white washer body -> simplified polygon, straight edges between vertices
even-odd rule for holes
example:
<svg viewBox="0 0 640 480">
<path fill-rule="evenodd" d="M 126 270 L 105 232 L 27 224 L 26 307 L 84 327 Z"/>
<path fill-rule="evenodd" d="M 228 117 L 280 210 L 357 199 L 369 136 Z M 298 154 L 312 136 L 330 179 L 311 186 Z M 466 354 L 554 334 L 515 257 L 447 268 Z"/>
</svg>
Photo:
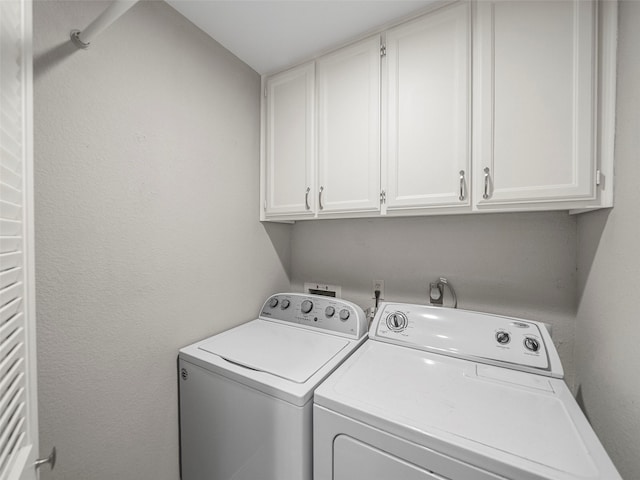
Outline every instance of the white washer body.
<svg viewBox="0 0 640 480">
<path fill-rule="evenodd" d="M 259 318 L 184 348 L 179 353 L 181 480 L 312 480 L 312 401 L 314 388 L 325 378 L 366 339 L 366 321 L 361 308 L 345 300 L 292 293 L 271 296 L 264 305 Z"/>
<path fill-rule="evenodd" d="M 452 309 L 403 304 L 382 304 L 372 325 L 369 341 L 328 378 L 316 391 L 314 413 L 314 480 L 497 480 L 622 480 L 562 379 L 562 371 L 557 353 L 544 326 L 536 322 Z"/>
</svg>

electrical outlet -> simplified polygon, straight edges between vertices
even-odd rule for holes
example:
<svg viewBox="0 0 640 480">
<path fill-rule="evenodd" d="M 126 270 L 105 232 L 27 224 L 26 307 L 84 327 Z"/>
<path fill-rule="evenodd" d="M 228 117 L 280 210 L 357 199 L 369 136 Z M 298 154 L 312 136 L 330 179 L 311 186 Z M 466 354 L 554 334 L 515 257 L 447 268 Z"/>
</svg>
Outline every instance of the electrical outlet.
<svg viewBox="0 0 640 480">
<path fill-rule="evenodd" d="M 384 280 L 374 280 L 373 283 L 373 291 L 379 290 L 380 292 L 380 300 L 383 300 L 385 297 L 384 284 Z M 375 299 L 375 293 L 373 298 Z"/>
</svg>

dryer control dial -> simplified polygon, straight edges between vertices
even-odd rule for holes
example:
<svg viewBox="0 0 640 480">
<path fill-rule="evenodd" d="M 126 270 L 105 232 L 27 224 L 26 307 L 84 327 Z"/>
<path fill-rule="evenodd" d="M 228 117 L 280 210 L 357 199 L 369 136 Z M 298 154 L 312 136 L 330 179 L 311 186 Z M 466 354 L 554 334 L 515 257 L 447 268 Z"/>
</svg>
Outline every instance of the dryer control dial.
<svg viewBox="0 0 640 480">
<path fill-rule="evenodd" d="M 269 302 L 269 306 L 272 308 L 274 308 L 278 305 L 279 301 L 278 298 L 274 297 L 272 298 L 271 298 Z"/>
<path fill-rule="evenodd" d="M 526 337 L 524 341 L 524 346 L 530 351 L 534 352 L 538 352 L 540 348 L 540 344 L 538 340 L 534 338 L 530 337 Z"/>
<path fill-rule="evenodd" d="M 335 308 L 332 306 L 328 306 L 325 310 L 325 315 L 329 318 L 333 317 L 333 316 L 335 313 Z"/>
<path fill-rule="evenodd" d="M 340 319 L 341 321 L 345 321 L 349 319 L 350 315 L 350 314 L 349 310 L 345 309 L 342 309 L 339 314 Z"/>
<path fill-rule="evenodd" d="M 301 305 L 301 309 L 302 313 L 306 314 L 310 312 L 313 308 L 313 302 L 309 300 L 304 300 Z"/>
<path fill-rule="evenodd" d="M 281 309 L 283 310 L 287 309 L 290 305 L 290 301 L 287 299 L 283 299 L 281 303 Z"/>
<path fill-rule="evenodd" d="M 406 315 L 401 312 L 393 312 L 387 316 L 386 320 L 386 324 L 389 329 L 395 332 L 403 331 L 407 327 L 408 321 Z"/>
</svg>

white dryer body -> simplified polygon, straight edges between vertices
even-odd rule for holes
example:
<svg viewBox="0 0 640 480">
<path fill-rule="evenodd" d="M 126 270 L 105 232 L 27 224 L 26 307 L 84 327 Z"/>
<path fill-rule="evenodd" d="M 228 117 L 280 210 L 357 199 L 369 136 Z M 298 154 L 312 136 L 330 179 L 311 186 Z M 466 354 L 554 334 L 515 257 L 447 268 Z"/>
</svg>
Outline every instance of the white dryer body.
<svg viewBox="0 0 640 480">
<path fill-rule="evenodd" d="M 382 304 L 369 332 L 370 340 L 338 369 L 316 390 L 314 413 L 314 480 L 386 480 L 393 478 L 408 480 L 622 480 L 563 380 L 562 368 L 553 343 L 543 324 L 526 320 L 445 308 L 403 304 Z"/>
</svg>

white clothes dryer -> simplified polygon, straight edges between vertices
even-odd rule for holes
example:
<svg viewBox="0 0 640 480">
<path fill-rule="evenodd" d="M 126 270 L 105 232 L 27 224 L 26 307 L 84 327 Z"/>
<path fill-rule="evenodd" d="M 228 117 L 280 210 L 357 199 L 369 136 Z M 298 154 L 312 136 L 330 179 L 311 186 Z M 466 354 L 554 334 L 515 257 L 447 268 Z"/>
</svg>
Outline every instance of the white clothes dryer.
<svg viewBox="0 0 640 480">
<path fill-rule="evenodd" d="M 506 480 L 622 480 L 563 380 L 563 370 L 555 348 L 545 327 L 537 322 L 447 308 L 383 302 L 369 332 L 370 339 L 316 390 L 314 402 L 314 480 Z"/>
<path fill-rule="evenodd" d="M 348 301 L 328 297 L 290 293 L 284 293 L 268 297 L 257 319 L 181 349 L 178 357 L 181 464 L 181 480 L 312 480 L 312 400 L 314 388 L 365 341 L 367 324 L 364 313 L 360 307 Z"/>
</svg>

